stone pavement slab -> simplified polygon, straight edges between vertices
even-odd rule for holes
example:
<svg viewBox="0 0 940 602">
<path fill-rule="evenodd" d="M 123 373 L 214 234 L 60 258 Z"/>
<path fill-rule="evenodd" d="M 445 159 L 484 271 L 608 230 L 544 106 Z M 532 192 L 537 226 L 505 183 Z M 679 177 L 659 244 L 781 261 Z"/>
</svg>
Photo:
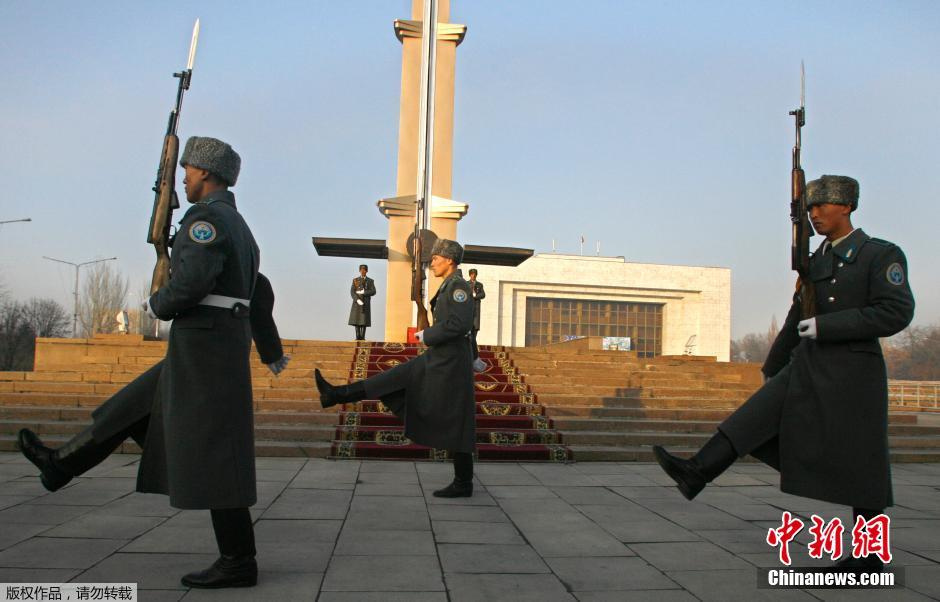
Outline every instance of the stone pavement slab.
<svg viewBox="0 0 940 602">
<path fill-rule="evenodd" d="M 73 539 L 42 537 L 33 537 L 0 551 L 0 567 L 9 568 L 74 568 L 85 569 L 93 566 L 128 543 L 124 540 L 94 539 Z"/>
<path fill-rule="evenodd" d="M 439 563 L 436 558 L 427 556 L 333 556 L 322 585 L 322 591 L 358 592 L 363 591 L 383 592 L 388 591 L 413 591 L 428 592 L 445 591 Z"/>
<path fill-rule="evenodd" d="M 571 557 L 546 559 L 553 572 L 574 592 L 670 589 L 680 589 L 677 584 L 641 558 L 633 557 L 598 557 L 592 558 Z"/>
<path fill-rule="evenodd" d="M 380 592 L 342 592 L 322 591 L 317 599 L 320 602 L 448 602 L 447 592 L 384 591 Z"/>
<path fill-rule="evenodd" d="M 395 555 L 432 556 L 436 557 L 437 553 L 434 541 L 434 537 L 431 531 L 387 530 L 373 530 L 365 531 L 357 529 L 344 529 L 336 545 L 334 554 L 340 556 L 374 556 Z"/>
<path fill-rule="evenodd" d="M 527 545 L 453 544 L 438 544 L 441 565 L 446 573 L 546 573 L 550 572 L 546 564 L 535 551 Z"/>
<path fill-rule="evenodd" d="M 575 601 L 574 597 L 554 574 L 457 574 L 445 573 L 445 581 L 452 602 L 560 602 Z"/>
<path fill-rule="evenodd" d="M 137 582 L 141 600 L 317 600 L 321 602 L 417 602 L 527 600 L 629 601 L 746 600 L 940 600 L 940 465 L 905 465 L 894 467 L 896 506 L 890 510 L 893 566 L 903 568 L 907 587 L 888 590 L 779 590 L 757 589 L 758 566 L 780 567 L 777 551 L 765 543 L 767 529 L 779 527 L 783 509 L 808 520 L 809 513 L 850 521 L 850 509 L 780 493 L 777 473 L 757 463 L 737 464 L 693 501 L 685 501 L 655 463 L 516 464 L 476 463 L 475 493 L 472 498 L 442 499 L 430 495 L 452 479 L 452 467 L 447 463 L 343 461 L 297 458 L 258 458 L 259 504 L 252 508 L 260 574 L 257 588 L 215 591 L 186 590 L 178 580 L 184 573 L 207 567 L 218 555 L 208 511 L 180 511 L 169 506 L 166 496 L 133 493 L 138 458 L 116 455 L 58 492 L 49 494 L 38 483 L 34 468 L 16 453 L 0 453 L 0 582 Z M 806 546 L 811 537 L 805 528 L 790 545 L 795 566 L 827 566 L 830 561 L 807 558 Z"/>
</svg>

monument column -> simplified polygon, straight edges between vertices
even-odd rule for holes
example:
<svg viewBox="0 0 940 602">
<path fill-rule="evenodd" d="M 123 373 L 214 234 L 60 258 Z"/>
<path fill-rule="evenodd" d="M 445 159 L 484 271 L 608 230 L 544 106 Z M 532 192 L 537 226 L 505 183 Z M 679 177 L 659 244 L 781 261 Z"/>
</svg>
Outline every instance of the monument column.
<svg viewBox="0 0 940 602">
<path fill-rule="evenodd" d="M 411 20 L 395 20 L 395 32 L 403 46 L 396 197 L 378 201 L 379 210 L 389 219 L 385 331 L 385 340 L 391 342 L 405 342 L 407 328 L 413 324 L 413 304 L 411 300 L 411 260 L 406 240 L 414 231 L 417 191 L 422 52 L 421 39 L 424 0 L 413 0 Z M 449 23 L 449 0 L 438 0 L 438 33 L 436 45 L 436 56 L 433 133 L 433 167 L 432 171 L 430 229 L 440 238 L 457 239 L 457 222 L 467 213 L 468 205 L 451 200 L 452 184 L 453 118 L 456 48 L 466 34 L 466 26 Z M 441 281 L 430 276 L 427 281 L 428 295 L 433 296 Z"/>
</svg>

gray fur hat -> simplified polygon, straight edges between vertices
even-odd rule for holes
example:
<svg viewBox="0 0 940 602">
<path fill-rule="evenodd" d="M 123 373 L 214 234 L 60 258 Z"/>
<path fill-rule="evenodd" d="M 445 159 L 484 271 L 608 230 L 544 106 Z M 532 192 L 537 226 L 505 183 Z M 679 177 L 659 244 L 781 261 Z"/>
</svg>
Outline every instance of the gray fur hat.
<svg viewBox="0 0 940 602">
<path fill-rule="evenodd" d="M 181 158 L 179 162 L 182 167 L 189 165 L 196 168 L 204 169 L 217 176 L 230 186 L 234 186 L 240 171 L 240 157 L 229 144 L 215 138 L 193 136 L 188 139 Z"/>
<path fill-rule="evenodd" d="M 462 260 L 464 251 L 462 246 L 455 241 L 439 238 L 435 242 L 431 250 L 431 255 L 437 255 L 454 260 L 454 264 L 459 264 Z"/>
<path fill-rule="evenodd" d="M 859 195 L 859 182 L 851 177 L 832 175 L 823 175 L 819 179 L 809 182 L 806 187 L 807 199 L 807 207 L 826 203 L 850 205 L 853 211 L 857 208 Z"/>
</svg>

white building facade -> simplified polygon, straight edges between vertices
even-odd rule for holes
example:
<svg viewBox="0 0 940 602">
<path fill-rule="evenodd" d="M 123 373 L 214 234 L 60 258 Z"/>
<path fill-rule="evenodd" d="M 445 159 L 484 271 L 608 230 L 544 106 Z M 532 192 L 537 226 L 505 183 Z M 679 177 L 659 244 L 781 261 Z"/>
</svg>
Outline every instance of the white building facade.
<svg viewBox="0 0 940 602">
<path fill-rule="evenodd" d="M 690 354 L 716 357 L 720 361 L 729 361 L 731 328 L 731 272 L 729 268 L 628 263 L 623 257 L 595 257 L 553 254 L 536 254 L 516 267 L 464 264 L 460 266 L 466 279 L 471 268 L 478 269 L 478 280 L 485 286 L 486 296 L 481 303 L 480 329 L 477 339 L 480 344 L 519 346 L 546 344 L 580 336 L 629 337 L 633 348 L 641 356 Z"/>
</svg>

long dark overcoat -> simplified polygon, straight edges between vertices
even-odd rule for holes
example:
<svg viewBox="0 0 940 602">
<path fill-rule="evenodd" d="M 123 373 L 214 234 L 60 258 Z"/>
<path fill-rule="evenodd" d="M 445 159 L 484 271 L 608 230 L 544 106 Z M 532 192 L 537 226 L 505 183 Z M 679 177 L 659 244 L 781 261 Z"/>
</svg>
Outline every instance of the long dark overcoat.
<svg viewBox="0 0 940 602">
<path fill-rule="evenodd" d="M 473 302 L 474 315 L 473 316 L 473 330 L 477 331 L 480 330 L 480 322 L 481 302 L 486 296 L 483 284 L 479 281 L 473 282 L 468 280 L 468 283 L 471 287 Z"/>
<path fill-rule="evenodd" d="M 146 492 L 169 494 L 171 506 L 187 509 L 243 508 L 256 503 L 252 391 L 249 359 L 251 336 L 249 319 L 228 309 L 199 304 L 209 294 L 250 300 L 256 277 L 260 253 L 248 226 L 238 212 L 232 192 L 218 191 L 191 207 L 184 216 L 171 253 L 171 280 L 149 298 L 151 307 L 160 319 L 173 319 L 165 362 L 160 374 L 157 394 L 161 401 L 152 413 L 139 475 L 139 487 Z"/>
<path fill-rule="evenodd" d="M 810 276 L 816 287 L 817 339 L 799 338 L 797 327 L 801 311 L 796 299 L 764 365 L 763 372 L 770 380 L 719 427 L 731 440 L 738 454 L 750 453 L 781 471 L 781 491 L 806 497 L 868 509 L 880 509 L 893 504 L 887 432 L 887 376 L 879 338 L 891 336 L 906 327 L 913 318 L 914 301 L 909 284 L 906 259 L 899 246 L 868 236 L 860 228 L 825 254 L 817 251 L 810 260 Z"/>
<path fill-rule="evenodd" d="M 376 294 L 374 280 L 368 277 L 358 277 L 353 279 L 350 290 L 350 294 L 353 300 L 351 306 L 348 323 L 349 325 L 360 326 L 371 326 L 371 297 Z M 364 290 L 361 295 L 356 292 L 360 290 Z M 359 306 L 358 300 L 362 300 L 363 304 Z"/>
<path fill-rule="evenodd" d="M 138 424 L 141 428 L 133 429 L 130 434 L 142 449 L 146 448 L 147 423 L 156 403 L 161 403 L 156 395 L 157 387 L 165 359 L 160 361 L 126 385 L 93 411 L 93 436 L 98 441 L 104 441 Z M 274 294 L 270 281 L 259 272 L 251 302 L 250 322 L 253 341 L 262 363 L 269 364 L 283 358 L 283 348 L 273 316 Z M 141 486 L 149 488 L 144 475 Z"/>
<path fill-rule="evenodd" d="M 475 404 L 471 349 L 468 334 L 472 326 L 473 313 L 472 300 L 468 283 L 456 272 L 444 280 L 430 303 L 433 316 L 433 325 L 424 331 L 423 340 L 428 347 L 426 351 L 414 359 L 364 381 L 368 398 L 380 398 L 393 412 L 404 418 L 404 434 L 415 443 L 439 449 L 472 453 L 475 448 Z"/>
</svg>

